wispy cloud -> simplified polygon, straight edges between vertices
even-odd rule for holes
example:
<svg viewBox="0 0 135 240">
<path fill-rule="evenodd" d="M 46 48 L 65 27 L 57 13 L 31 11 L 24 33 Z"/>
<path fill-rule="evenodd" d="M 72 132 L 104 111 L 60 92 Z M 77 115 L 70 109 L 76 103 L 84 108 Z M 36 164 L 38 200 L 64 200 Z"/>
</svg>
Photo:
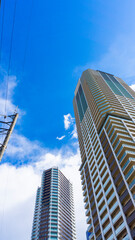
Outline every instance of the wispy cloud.
<svg viewBox="0 0 135 240">
<path fill-rule="evenodd" d="M 62 140 L 65 138 L 65 135 L 64 135 L 60 137 L 56 137 L 56 139 L 61 141 Z"/>
<path fill-rule="evenodd" d="M 124 80 L 128 81 L 129 84 L 133 84 L 135 80 L 135 43 L 134 45 L 135 40 L 135 36 L 133 36 L 121 35 L 116 38 L 115 38 L 110 46 L 106 52 L 95 62 L 89 62 L 82 66 L 77 66 L 74 71 L 74 74 L 78 77 L 80 77 L 83 71 L 89 68 L 97 70 L 100 70 L 108 72 L 120 77 L 122 77 Z"/>
<path fill-rule="evenodd" d="M 1 113 L 4 114 L 5 114 L 5 103 L 7 106 L 7 114 L 10 114 L 14 112 L 16 108 L 17 107 L 13 104 L 12 99 L 14 92 L 14 90 L 17 84 L 16 76 L 9 76 L 7 80 L 7 76 L 6 74 L 4 77 L 3 75 L 3 80 L 0 85 L 0 99 Z M 6 93 L 8 89 L 8 96 L 7 101 L 6 100 Z M 7 87 L 7 82 L 8 80 L 8 88 Z"/>
<path fill-rule="evenodd" d="M 70 132 L 69 135 L 70 133 L 72 140 L 73 138 L 77 139 L 77 133 L 75 121 L 75 118 L 72 117 L 70 113 L 66 114 L 68 115 L 64 115 L 64 126 L 65 130 L 70 130 Z"/>
<path fill-rule="evenodd" d="M 6 150 L 5 155 L 13 159 L 18 159 L 19 164 L 25 162 L 23 161 L 30 162 L 28 161 L 33 161 L 37 160 L 38 157 L 46 151 L 45 149 L 40 146 L 41 144 L 37 141 L 31 141 L 26 137 L 17 133 L 18 132 L 13 132 L 11 136 Z"/>
<path fill-rule="evenodd" d="M 74 124 L 74 127 L 72 133 L 71 131 L 72 138 L 78 139 L 76 138 L 78 138 L 77 133 L 76 124 Z"/>
<path fill-rule="evenodd" d="M 64 126 L 65 130 L 68 130 L 73 123 L 74 121 L 74 117 L 73 119 L 70 113 L 66 114 L 68 115 L 64 115 Z"/>
<path fill-rule="evenodd" d="M 25 111 L 22 110 L 18 108 L 18 106 L 14 104 L 14 100 L 13 99 L 16 87 L 17 87 L 18 82 L 16 76 L 12 75 L 11 76 L 7 76 L 7 74 L 4 70 L 0 68 L 0 75 L 1 79 L 0 88 L 0 107 L 1 109 L 0 114 L 6 115 L 11 114 L 13 114 L 15 112 L 16 108 L 19 114 L 19 118 L 20 120 L 21 116 L 25 114 Z M 5 104 L 6 106 L 6 113 L 5 110 Z M 6 97 L 6 93 L 7 95 L 7 100 Z"/>
</svg>

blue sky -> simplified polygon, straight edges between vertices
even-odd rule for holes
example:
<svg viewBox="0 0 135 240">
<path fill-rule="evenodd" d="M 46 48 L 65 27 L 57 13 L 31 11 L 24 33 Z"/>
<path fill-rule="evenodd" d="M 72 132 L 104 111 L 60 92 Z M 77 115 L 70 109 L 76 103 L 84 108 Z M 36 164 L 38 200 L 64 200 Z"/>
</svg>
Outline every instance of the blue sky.
<svg viewBox="0 0 135 240">
<path fill-rule="evenodd" d="M 122 78 L 130 85 L 135 86 L 135 29 L 134 25 L 135 19 L 134 11 L 135 7 L 135 3 L 133 0 L 125 1 L 127 0 L 112 1 L 102 0 L 55 1 L 17 0 L 11 60 L 9 83 L 8 106 L 8 112 L 12 113 L 17 105 L 19 108 L 19 118 L 0 166 L 0 182 L 4 180 L 9 183 L 0 187 L 0 193 L 3 197 L 0 210 L 0 220 L 2 223 L 2 240 L 12 239 L 17 240 L 29 239 L 30 237 L 36 187 L 40 185 L 40 181 L 42 170 L 53 165 L 58 165 L 65 175 L 74 182 L 75 195 L 77 238 L 79 240 L 85 239 L 85 234 L 86 228 L 81 187 L 78 169 L 80 164 L 80 159 L 76 135 L 73 109 L 72 102 L 76 85 L 83 70 L 90 68 L 106 71 Z M 0 75 L 0 98 L 1 114 L 4 110 L 5 84 L 9 60 L 9 54 L 14 6 L 15 0 L 5 0 L 5 14 L 3 30 L 3 38 L 1 52 Z M 14 219 L 19 218 L 23 214 L 27 221 L 21 222 L 11 221 L 14 212 Z M 0 12 L 0 34 L 2 28 L 3 0 Z M 6 228 L 8 224 L 12 222 L 8 234 Z M 16 235 L 14 228 L 18 224 Z M 20 185 L 22 190 L 20 193 Z M 8 196 L 5 192 L 9 192 Z M 80 225 L 82 229 L 80 233 Z"/>
<path fill-rule="evenodd" d="M 73 110 L 72 101 L 75 87 L 81 72 L 76 73 L 75 70 L 78 66 L 87 66 L 87 62 L 91 67 L 94 63 L 94 68 L 100 67 L 101 70 L 110 71 L 119 75 L 119 71 L 107 65 L 101 66 L 99 63 L 108 52 L 111 46 L 119 41 L 125 51 L 127 39 L 132 40 L 134 36 L 133 22 L 134 18 L 134 2 L 130 0 L 130 4 L 125 1 L 119 1 L 119 5 L 116 1 L 73 1 L 68 1 L 68 3 L 63 3 L 63 1 L 49 1 L 51 2 L 42 1 L 38 2 L 34 0 L 24 1 L 17 1 L 16 13 L 11 63 L 10 74 L 17 76 L 17 86 L 14 98 L 14 102 L 27 112 L 22 121 L 20 132 L 33 140 L 39 140 L 46 147 L 52 148 L 56 147 L 61 148 L 61 142 L 56 140 L 56 136 L 60 135 L 64 135 L 63 115 L 70 113 L 73 117 Z M 2 54 L 1 64 L 5 71 L 8 67 L 9 52 L 14 3 L 14 0 L 5 1 L 5 17 L 3 37 Z M 121 70 L 121 62 L 119 62 L 117 68 Z M 68 138 L 63 140 L 67 144 Z M 24 56 L 25 58 L 25 63 L 23 66 Z"/>
</svg>

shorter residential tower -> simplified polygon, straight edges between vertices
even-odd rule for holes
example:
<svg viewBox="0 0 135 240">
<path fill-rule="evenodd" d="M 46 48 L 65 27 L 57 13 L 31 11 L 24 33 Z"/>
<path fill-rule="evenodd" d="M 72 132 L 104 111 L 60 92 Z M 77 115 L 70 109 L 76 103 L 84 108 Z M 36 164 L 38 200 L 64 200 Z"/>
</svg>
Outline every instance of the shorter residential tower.
<svg viewBox="0 0 135 240">
<path fill-rule="evenodd" d="M 44 171 L 42 177 L 41 188 L 37 188 L 37 193 L 36 200 L 34 216 L 31 240 L 52 240 L 50 239 L 58 240 L 62 239 L 67 240 L 71 239 L 72 240 L 76 239 L 75 224 L 74 208 L 73 197 L 73 192 L 72 185 L 70 182 L 62 173 L 57 167 L 54 167 Z"/>
</svg>

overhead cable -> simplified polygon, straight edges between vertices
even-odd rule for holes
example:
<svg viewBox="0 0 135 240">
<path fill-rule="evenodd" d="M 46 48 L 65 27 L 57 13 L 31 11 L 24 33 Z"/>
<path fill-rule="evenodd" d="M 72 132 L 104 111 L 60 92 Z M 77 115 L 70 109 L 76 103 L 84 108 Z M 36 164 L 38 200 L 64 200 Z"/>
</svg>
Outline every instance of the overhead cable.
<svg viewBox="0 0 135 240">
<path fill-rule="evenodd" d="M 8 87 L 9 77 L 11 62 L 11 57 L 12 53 L 13 39 L 14 28 L 15 22 L 16 10 L 17 0 L 15 0 L 14 8 L 13 19 L 12 27 L 11 36 L 10 46 L 9 57 L 8 69 L 7 73 L 6 86 L 6 90 L 5 105 L 5 114 L 6 116 L 7 106 L 8 92 Z"/>
<path fill-rule="evenodd" d="M 28 46 L 29 39 L 30 35 L 31 25 L 32 17 L 34 5 L 34 0 L 32 0 L 31 3 L 31 9 L 29 17 L 29 21 L 27 29 L 26 42 L 25 43 L 24 56 L 22 66 L 22 76 L 24 72 L 25 61 L 26 63 L 26 57 Z"/>
<path fill-rule="evenodd" d="M 5 0 L 3 0 L 3 9 L 2 22 L 1 32 L 0 43 L 0 63 L 1 65 L 1 60 L 2 50 L 3 36 L 4 20 L 5 18 Z M 0 2 L 0 8 L 1 6 L 1 0 Z M 2 9 L 1 10 L 2 12 Z"/>
</svg>

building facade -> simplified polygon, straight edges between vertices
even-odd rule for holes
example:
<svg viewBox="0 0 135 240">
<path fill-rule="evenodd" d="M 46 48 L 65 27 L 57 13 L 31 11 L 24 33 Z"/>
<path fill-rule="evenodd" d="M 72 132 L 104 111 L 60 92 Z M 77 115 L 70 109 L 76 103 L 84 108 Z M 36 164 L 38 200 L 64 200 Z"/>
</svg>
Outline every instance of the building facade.
<svg viewBox="0 0 135 240">
<path fill-rule="evenodd" d="M 99 71 L 89 70 L 84 71 L 77 85 L 73 102 L 81 157 L 81 161 L 80 171 L 88 226 L 87 233 L 90 239 L 110 239 L 122 239 L 126 240 L 131 239 L 135 239 L 135 92 L 121 79 L 110 74 Z"/>
<path fill-rule="evenodd" d="M 70 182 L 62 173 L 57 167 L 55 167 L 44 171 L 42 177 L 41 188 L 37 188 L 37 193 L 35 207 L 34 218 L 33 222 L 32 235 L 31 240 L 67 240 L 71 239 L 72 240 L 76 239 L 75 222 L 74 209 L 72 184 Z"/>
</svg>

